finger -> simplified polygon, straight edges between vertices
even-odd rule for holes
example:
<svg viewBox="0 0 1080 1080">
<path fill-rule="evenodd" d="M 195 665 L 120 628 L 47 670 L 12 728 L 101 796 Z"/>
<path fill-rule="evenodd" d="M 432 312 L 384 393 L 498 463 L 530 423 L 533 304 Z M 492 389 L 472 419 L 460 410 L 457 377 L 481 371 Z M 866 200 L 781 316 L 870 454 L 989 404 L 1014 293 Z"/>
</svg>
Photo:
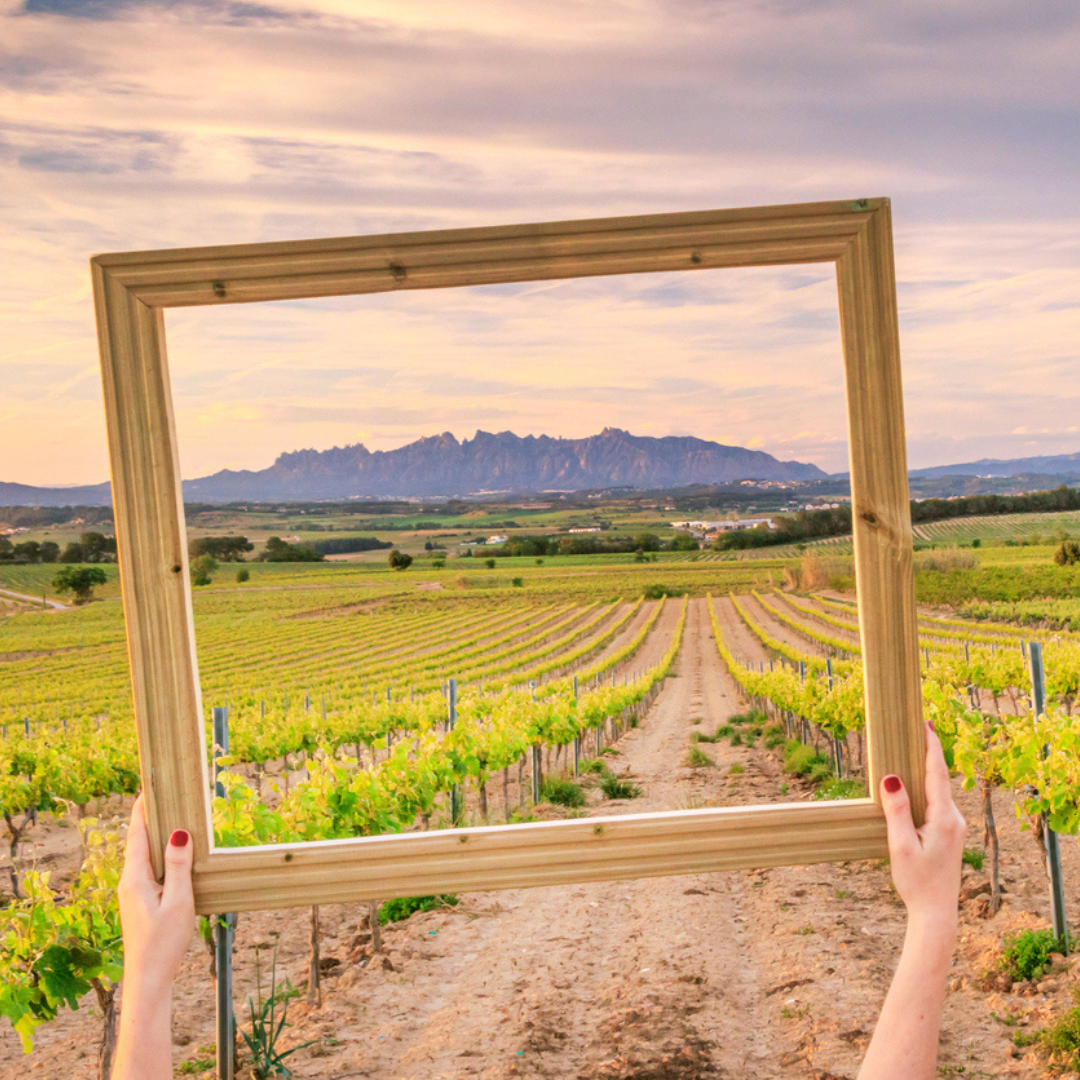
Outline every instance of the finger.
<svg viewBox="0 0 1080 1080">
<path fill-rule="evenodd" d="M 882 807 L 886 817 L 888 843 L 891 855 L 896 855 L 918 845 L 918 836 L 912 818 L 909 796 L 899 777 L 890 775 L 883 778 L 881 785 Z"/>
<path fill-rule="evenodd" d="M 926 739 L 925 780 L 927 807 L 926 816 L 927 820 L 940 816 L 952 806 L 952 799 L 949 773 L 940 740 L 929 721 L 928 721 L 925 725 Z"/>
<path fill-rule="evenodd" d="M 179 909 L 194 906 L 191 876 L 193 860 L 193 843 L 189 833 L 183 829 L 174 831 L 165 850 L 165 872 L 162 896 L 162 905 Z"/>
<path fill-rule="evenodd" d="M 132 807 L 125 848 L 124 874 L 133 877 L 139 881 L 153 881 L 154 877 L 150 855 L 149 841 L 145 813 L 144 794 L 140 793 Z"/>
</svg>

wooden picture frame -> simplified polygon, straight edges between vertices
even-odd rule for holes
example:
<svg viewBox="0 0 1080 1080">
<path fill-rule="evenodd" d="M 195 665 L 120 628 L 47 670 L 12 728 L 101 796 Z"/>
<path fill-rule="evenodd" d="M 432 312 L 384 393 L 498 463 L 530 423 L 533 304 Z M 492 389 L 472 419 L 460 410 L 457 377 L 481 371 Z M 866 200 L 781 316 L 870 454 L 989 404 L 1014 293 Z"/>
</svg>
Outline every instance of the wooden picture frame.
<svg viewBox="0 0 1080 1080">
<path fill-rule="evenodd" d="M 234 849 L 213 847 L 207 754 L 195 649 L 183 506 L 162 312 L 168 308 L 603 275 L 834 261 L 836 265 L 848 406 L 855 559 L 866 693 L 869 782 L 875 797 L 884 774 L 899 774 L 911 794 L 917 824 L 924 818 L 923 734 L 890 207 L 887 198 L 359 237 L 99 255 L 91 263 L 105 395 L 116 524 L 141 764 L 155 869 L 161 874 L 163 848 L 172 830 L 186 827 L 193 835 L 195 899 L 201 914 L 414 895 L 876 857 L 887 853 L 883 815 L 873 799 L 680 811 Z"/>
</svg>

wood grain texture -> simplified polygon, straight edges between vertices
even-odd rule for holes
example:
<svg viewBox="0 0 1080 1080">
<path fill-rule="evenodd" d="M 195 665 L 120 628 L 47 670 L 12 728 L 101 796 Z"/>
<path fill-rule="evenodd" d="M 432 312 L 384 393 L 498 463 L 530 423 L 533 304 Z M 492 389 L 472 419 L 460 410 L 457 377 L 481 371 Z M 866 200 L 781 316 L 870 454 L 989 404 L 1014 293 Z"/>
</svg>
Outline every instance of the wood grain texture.
<svg viewBox="0 0 1080 1080">
<path fill-rule="evenodd" d="M 210 849 L 208 777 L 194 638 L 179 467 L 161 311 L 144 306 L 97 265 L 92 265 L 110 454 L 113 504 L 142 776 L 155 872 L 161 875 L 163 847 L 174 828 L 186 828 L 193 835 L 197 864 L 205 861 Z"/>
<path fill-rule="evenodd" d="M 96 258 L 143 302 L 156 307 L 246 302 L 612 274 L 836 260 L 882 200 L 854 201 L 549 223 L 171 251 L 103 255 Z"/>
<path fill-rule="evenodd" d="M 913 566 L 913 556 L 890 209 L 887 202 L 877 209 L 837 263 L 841 332 L 845 358 L 851 473 L 854 547 L 866 698 L 869 784 L 871 794 L 880 799 L 880 780 L 891 772 L 902 778 L 910 796 L 916 825 L 921 825 L 925 815 L 925 749 Z"/>
<path fill-rule="evenodd" d="M 837 261 L 855 500 L 855 544 L 867 689 L 867 726 L 872 791 L 887 771 L 904 777 L 920 822 L 923 810 L 921 710 L 889 201 L 865 200 L 316 240 L 103 255 L 92 260 L 121 569 L 142 769 L 156 872 L 170 831 L 183 826 L 195 836 L 195 891 L 201 912 L 290 906 L 437 892 L 513 887 L 881 856 L 886 852 L 884 822 L 873 801 L 693 811 L 234 850 L 212 848 L 207 747 L 197 673 L 180 480 L 162 312 L 168 306 L 227 303 L 595 275 L 833 260 Z"/>
<path fill-rule="evenodd" d="M 442 831 L 344 841 L 213 851 L 206 870 L 196 880 L 196 902 L 199 913 L 232 911 L 496 889 L 882 857 L 887 853 L 884 819 L 879 808 L 869 799 L 836 802 L 712 809 Z"/>
</svg>

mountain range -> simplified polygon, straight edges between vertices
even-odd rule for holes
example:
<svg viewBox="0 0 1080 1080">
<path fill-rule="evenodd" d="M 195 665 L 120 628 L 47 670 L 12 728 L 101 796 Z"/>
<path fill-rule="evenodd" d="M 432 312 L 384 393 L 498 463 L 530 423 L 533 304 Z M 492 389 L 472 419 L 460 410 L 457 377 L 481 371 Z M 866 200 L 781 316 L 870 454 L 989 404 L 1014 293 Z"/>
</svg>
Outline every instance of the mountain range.
<svg viewBox="0 0 1080 1080">
<path fill-rule="evenodd" d="M 183 482 L 184 501 L 197 502 L 341 500 L 358 497 L 425 497 L 556 490 L 567 491 L 619 488 L 655 489 L 749 481 L 816 481 L 828 475 L 812 464 L 779 460 L 767 453 L 695 438 L 637 436 L 616 428 L 606 428 L 597 435 L 576 439 L 477 431 L 473 438 L 459 441 L 449 431 L 388 451 L 370 451 L 360 444 L 319 451 L 311 449 L 282 453 L 268 469 L 219 472 Z M 912 470 L 911 478 L 1037 476 L 1044 483 L 1080 478 L 1080 453 L 1063 455 L 975 462 Z M 0 506 L 109 505 L 110 483 L 77 487 L 49 488 L 0 482 Z"/>
<path fill-rule="evenodd" d="M 742 480 L 815 480 L 828 475 L 812 464 L 780 461 L 767 453 L 694 438 L 636 436 L 616 428 L 605 428 L 600 434 L 578 439 L 477 431 L 473 438 L 460 441 L 448 431 L 389 451 L 371 451 L 359 444 L 325 450 L 300 450 L 281 454 L 267 470 L 227 470 L 183 482 L 184 499 L 189 502 L 342 500 L 357 497 L 421 497 L 466 495 L 490 492 L 602 489 L 617 487 L 661 488 Z M 68 488 L 35 488 L 24 485 L 0 483 L 0 505 L 101 505 L 110 502 L 110 484 Z"/>
<path fill-rule="evenodd" d="M 691 437 L 646 437 L 607 427 L 600 434 L 580 439 L 569 439 L 477 431 L 474 438 L 458 441 L 449 431 L 388 451 L 370 451 L 361 444 L 321 451 L 305 450 L 281 454 L 270 468 L 260 471 L 225 471 L 183 484 L 188 501 L 232 501 L 236 499 L 340 499 L 358 496 L 420 497 L 502 492 L 593 489 L 618 487 L 659 488 L 747 479 L 806 480 L 823 478 L 826 474 L 814 465 L 780 461 L 764 452 L 723 445 Z"/>
</svg>

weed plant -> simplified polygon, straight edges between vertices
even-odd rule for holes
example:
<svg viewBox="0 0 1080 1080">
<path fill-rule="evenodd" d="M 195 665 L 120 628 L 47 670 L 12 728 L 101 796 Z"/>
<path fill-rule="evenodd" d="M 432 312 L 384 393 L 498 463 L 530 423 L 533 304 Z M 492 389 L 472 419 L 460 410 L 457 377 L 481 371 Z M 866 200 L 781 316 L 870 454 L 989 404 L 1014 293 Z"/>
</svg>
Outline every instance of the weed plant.
<svg viewBox="0 0 1080 1080">
<path fill-rule="evenodd" d="M 270 1080 L 276 1076 L 286 1080 L 292 1076 L 292 1072 L 284 1063 L 285 1058 L 315 1041 L 311 1040 L 283 1051 L 279 1047 L 279 1040 L 286 1026 L 287 1002 L 279 1002 L 276 985 L 276 947 L 272 966 L 270 996 L 266 999 L 262 998 L 258 951 L 256 954 L 256 995 L 259 1004 L 249 996 L 248 1001 L 250 1016 L 251 1030 L 241 1032 L 252 1058 L 251 1074 L 254 1080 Z"/>
<path fill-rule="evenodd" d="M 696 746 L 692 746 L 688 752 L 684 762 L 688 766 L 694 768 L 710 766 L 715 765 L 715 762 L 703 751 Z"/>
<path fill-rule="evenodd" d="M 1026 930 L 1017 935 L 1011 935 L 1005 938 L 1002 955 L 999 962 L 1000 968 L 1015 981 L 1025 981 L 1041 978 L 1051 968 L 1050 953 L 1058 951 L 1064 951 L 1065 943 L 1055 938 L 1052 931 L 1048 929 Z"/>
<path fill-rule="evenodd" d="M 540 793 L 541 799 L 553 804 L 569 807 L 580 807 L 585 805 L 585 793 L 579 785 L 568 779 L 556 777 L 548 777 L 543 782 Z"/>
</svg>

